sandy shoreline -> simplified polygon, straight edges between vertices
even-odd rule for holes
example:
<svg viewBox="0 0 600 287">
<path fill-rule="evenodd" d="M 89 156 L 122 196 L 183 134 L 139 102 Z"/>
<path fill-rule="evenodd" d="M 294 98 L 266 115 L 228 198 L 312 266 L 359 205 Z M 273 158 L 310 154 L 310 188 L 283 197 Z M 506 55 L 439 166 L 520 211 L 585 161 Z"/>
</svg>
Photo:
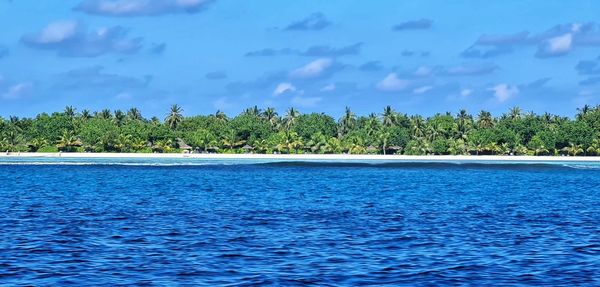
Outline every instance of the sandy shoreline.
<svg viewBox="0 0 600 287">
<path fill-rule="evenodd" d="M 498 161 L 505 162 L 591 162 L 600 163 L 600 157 L 546 156 L 469 156 L 460 155 L 458 156 L 444 155 L 414 156 L 404 155 L 358 155 L 336 154 L 156 154 L 134 153 L 8 153 L 0 153 L 0 159 L 5 158 L 70 158 L 74 159 L 79 158 L 83 159 L 88 158 L 111 158 L 166 159 L 186 159 L 227 160 L 289 160 L 300 161 L 304 160 L 315 161 L 388 161 L 411 162 L 492 162 Z"/>
</svg>

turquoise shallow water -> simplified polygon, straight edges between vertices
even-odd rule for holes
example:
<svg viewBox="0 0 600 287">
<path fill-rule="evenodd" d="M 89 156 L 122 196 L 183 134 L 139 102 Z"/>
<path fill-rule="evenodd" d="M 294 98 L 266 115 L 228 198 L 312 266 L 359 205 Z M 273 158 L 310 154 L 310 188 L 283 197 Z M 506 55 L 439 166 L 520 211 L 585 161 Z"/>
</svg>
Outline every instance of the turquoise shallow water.
<svg viewBox="0 0 600 287">
<path fill-rule="evenodd" d="M 0 165 L 0 285 L 69 286 L 113 286 L 117 285 L 182 286 L 274 285 L 279 286 L 361 286 L 365 285 L 414 286 L 461 285 L 600 286 L 600 171 L 597 164 L 479 164 L 346 162 L 342 163 L 128 159 L 64 159 L 2 159 Z"/>
</svg>

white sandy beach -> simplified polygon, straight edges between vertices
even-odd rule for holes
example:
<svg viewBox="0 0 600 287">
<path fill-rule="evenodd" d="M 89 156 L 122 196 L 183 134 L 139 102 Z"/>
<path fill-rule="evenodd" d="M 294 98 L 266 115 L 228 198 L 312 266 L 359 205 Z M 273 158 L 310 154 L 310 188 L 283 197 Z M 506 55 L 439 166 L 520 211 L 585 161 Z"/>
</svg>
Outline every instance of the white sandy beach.
<svg viewBox="0 0 600 287">
<path fill-rule="evenodd" d="M 0 158 L 91 158 L 142 158 L 183 159 L 187 158 L 194 159 L 219 160 L 287 160 L 300 161 L 304 160 L 317 161 L 387 161 L 410 162 L 523 162 L 587 162 L 600 163 L 600 157 L 562 156 L 498 156 L 486 155 L 476 156 L 454 155 L 436 155 L 420 156 L 398 155 L 360 155 L 338 154 L 193 154 L 155 153 L 151 154 L 145 153 L 18 153 L 15 152 L 11 153 L 1 153 Z"/>
</svg>

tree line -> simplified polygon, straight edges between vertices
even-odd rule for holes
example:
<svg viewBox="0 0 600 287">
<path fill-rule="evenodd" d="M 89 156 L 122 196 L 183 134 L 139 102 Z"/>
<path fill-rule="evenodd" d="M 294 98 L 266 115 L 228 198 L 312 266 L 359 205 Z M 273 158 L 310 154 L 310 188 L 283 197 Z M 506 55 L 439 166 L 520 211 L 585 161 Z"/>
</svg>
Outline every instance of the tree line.
<svg viewBox="0 0 600 287">
<path fill-rule="evenodd" d="M 547 113 L 539 115 L 532 112 L 526 113 L 516 107 L 497 117 L 484 110 L 473 116 L 463 109 L 456 114 L 440 113 L 430 117 L 403 114 L 388 106 L 380 113 L 358 116 L 350 108 L 346 108 L 344 113 L 338 120 L 324 113 L 301 113 L 295 108 L 288 109 L 283 115 L 272 108 L 260 109 L 255 106 L 247 109 L 235 117 L 230 117 L 218 110 L 215 114 L 184 117 L 182 107 L 173 104 L 163 121 L 156 117 L 146 119 L 136 107 L 126 111 L 105 109 L 94 113 L 87 110 L 78 111 L 69 105 L 62 112 L 42 113 L 33 118 L 11 117 L 7 119 L 0 117 L 0 150 L 11 152 L 113 152 L 165 153 L 172 152 L 249 153 L 325 153 L 430 155 L 581 155 L 585 156 L 600 155 L 600 105 L 593 107 L 587 105 L 577 110 L 575 118 L 564 117 Z"/>
</svg>

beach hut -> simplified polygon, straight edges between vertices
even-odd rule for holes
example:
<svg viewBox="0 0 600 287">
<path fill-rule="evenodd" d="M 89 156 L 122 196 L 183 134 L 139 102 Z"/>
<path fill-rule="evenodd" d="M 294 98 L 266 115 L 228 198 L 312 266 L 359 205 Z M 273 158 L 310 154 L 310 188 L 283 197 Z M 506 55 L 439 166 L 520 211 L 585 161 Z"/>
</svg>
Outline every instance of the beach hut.
<svg viewBox="0 0 600 287">
<path fill-rule="evenodd" d="M 179 148 L 185 152 L 190 152 L 193 148 L 185 143 L 182 138 L 177 138 L 177 144 Z"/>
<path fill-rule="evenodd" d="M 155 153 L 162 153 L 163 151 L 163 147 L 159 145 L 155 144 L 151 146 L 151 148 L 154 154 Z"/>
<path fill-rule="evenodd" d="M 386 154 L 395 154 L 402 150 L 402 147 L 398 146 L 390 146 L 386 148 Z"/>
<path fill-rule="evenodd" d="M 252 153 L 252 150 L 255 149 L 251 146 L 247 144 L 243 146 L 242 149 L 243 149 L 245 153 Z"/>
<path fill-rule="evenodd" d="M 366 149 L 367 153 L 372 154 L 377 152 L 378 150 L 379 149 L 373 146 L 374 145 L 369 145 Z"/>
</svg>

